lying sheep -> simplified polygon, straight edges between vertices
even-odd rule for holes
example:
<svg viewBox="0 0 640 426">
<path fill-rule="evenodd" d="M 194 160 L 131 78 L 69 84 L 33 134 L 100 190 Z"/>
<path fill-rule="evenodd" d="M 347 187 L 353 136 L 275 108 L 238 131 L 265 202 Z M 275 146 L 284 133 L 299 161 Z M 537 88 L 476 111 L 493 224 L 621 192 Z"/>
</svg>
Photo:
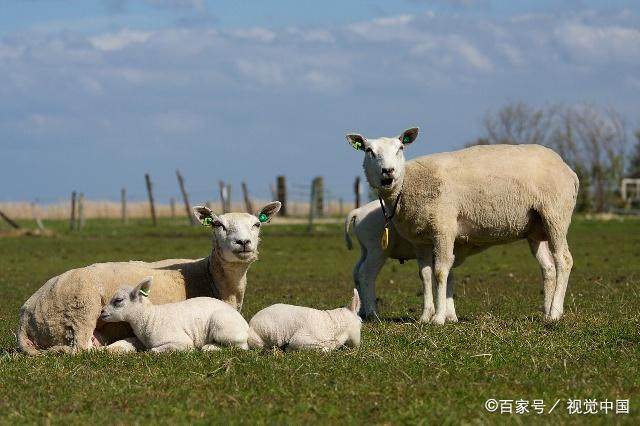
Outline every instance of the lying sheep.
<svg viewBox="0 0 640 426">
<path fill-rule="evenodd" d="M 541 267 L 543 278 L 545 320 L 556 320 L 562 317 L 564 298 L 573 261 L 566 238 L 576 200 L 579 184 L 577 176 L 553 150 L 537 145 L 503 145 L 477 146 L 457 151 L 420 157 L 405 163 L 403 150 L 417 138 L 418 128 L 410 128 L 397 137 L 369 140 L 358 134 L 347 134 L 347 141 L 354 147 L 365 152 L 363 165 L 368 182 L 376 190 L 390 211 L 396 212 L 393 222 L 398 232 L 414 246 L 424 283 L 425 303 L 421 319 L 442 325 L 449 315 L 448 307 L 453 305 L 452 285 L 447 285 L 450 269 L 460 259 L 495 245 L 526 238 Z M 427 293 L 426 276 L 431 276 L 432 266 L 437 288 L 437 307 Z"/>
<path fill-rule="evenodd" d="M 353 298 L 348 307 L 329 310 L 319 310 L 305 307 L 282 304 L 273 305 L 259 311 L 249 322 L 249 334 L 248 343 L 250 348 L 269 348 L 278 347 L 286 350 L 317 349 L 328 351 L 344 346 L 358 347 L 360 343 L 360 335 L 362 322 L 358 314 L 360 303 L 358 292 L 354 289 Z"/>
<path fill-rule="evenodd" d="M 130 325 L 135 335 L 145 348 L 155 352 L 198 349 L 206 351 L 217 350 L 223 347 L 236 347 L 247 350 L 248 325 L 240 313 L 228 304 L 218 299 L 206 297 L 197 297 L 174 303 L 155 305 L 149 301 L 149 294 L 151 289 L 153 278 L 147 277 L 135 287 L 121 287 L 102 311 L 100 318 L 106 323 L 125 322 Z"/>
<path fill-rule="evenodd" d="M 117 346 L 122 350 L 135 350 L 139 345 L 128 325 L 121 323 L 105 323 L 99 319 L 102 308 L 123 282 L 137 282 L 146 276 L 153 276 L 155 290 L 151 298 L 154 304 L 172 303 L 199 296 L 216 297 L 241 310 L 246 286 L 246 274 L 250 266 L 257 258 L 260 226 L 264 222 L 268 222 L 280 209 L 280 202 L 272 202 L 261 209 L 256 216 L 244 213 L 231 213 L 217 216 L 207 207 L 199 206 L 194 208 L 194 213 L 202 224 L 213 227 L 212 250 L 208 257 L 201 259 L 170 259 L 157 262 L 121 262 L 101 263 L 68 271 L 49 280 L 27 300 L 20 310 L 19 328 L 17 333 L 18 349 L 33 356 L 45 350 L 73 352 L 119 341 Z"/>
</svg>

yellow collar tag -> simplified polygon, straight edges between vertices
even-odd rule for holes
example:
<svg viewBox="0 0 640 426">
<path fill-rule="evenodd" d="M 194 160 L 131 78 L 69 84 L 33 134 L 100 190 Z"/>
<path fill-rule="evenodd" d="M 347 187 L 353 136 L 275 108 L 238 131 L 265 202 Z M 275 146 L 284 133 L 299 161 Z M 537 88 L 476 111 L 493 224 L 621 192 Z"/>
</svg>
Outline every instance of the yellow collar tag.
<svg viewBox="0 0 640 426">
<path fill-rule="evenodd" d="M 383 250 L 386 250 L 389 244 L 389 227 L 387 226 L 385 226 L 382 234 L 381 241 L 381 246 Z"/>
</svg>

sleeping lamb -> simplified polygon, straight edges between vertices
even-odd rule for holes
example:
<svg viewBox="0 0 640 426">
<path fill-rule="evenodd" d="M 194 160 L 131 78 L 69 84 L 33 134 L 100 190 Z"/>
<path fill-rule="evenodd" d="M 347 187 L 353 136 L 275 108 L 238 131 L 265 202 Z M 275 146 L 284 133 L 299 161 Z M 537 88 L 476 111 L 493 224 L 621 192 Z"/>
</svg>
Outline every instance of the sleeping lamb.
<svg viewBox="0 0 640 426">
<path fill-rule="evenodd" d="M 249 334 L 248 343 L 250 348 L 271 348 L 276 347 L 288 350 L 311 349 L 319 349 L 326 352 L 344 346 L 358 347 L 360 343 L 360 335 L 362 322 L 358 314 L 360 303 L 358 292 L 354 289 L 353 298 L 348 307 L 329 310 L 319 310 L 305 307 L 282 304 L 273 305 L 259 311 L 249 322 Z"/>
<path fill-rule="evenodd" d="M 577 176 L 557 153 L 550 149 L 537 145 L 502 145 L 476 146 L 462 150 L 424 156 L 405 163 L 403 150 L 418 137 L 418 128 L 410 128 L 397 137 L 386 137 L 370 140 L 359 134 L 347 134 L 346 139 L 354 148 L 364 151 L 364 169 L 369 184 L 376 189 L 390 211 L 396 211 L 392 221 L 398 232 L 414 246 L 424 284 L 425 303 L 421 320 L 443 325 L 450 315 L 449 307 L 453 305 L 452 285 L 447 285 L 451 268 L 469 255 L 483 250 L 491 246 L 526 238 L 542 269 L 544 292 L 544 311 L 546 320 L 556 320 L 562 317 L 564 298 L 573 261 L 566 238 L 576 200 L 579 184 Z M 433 273 L 437 286 L 437 305 L 434 307 L 426 277 Z"/>
<path fill-rule="evenodd" d="M 246 274 L 251 264 L 257 259 L 260 228 L 263 222 L 268 222 L 279 211 L 281 204 L 276 201 L 266 205 L 255 216 L 247 213 L 230 213 L 218 216 L 205 206 L 194 207 L 194 213 L 200 222 L 213 228 L 211 253 L 208 257 L 200 259 L 170 259 L 150 263 L 137 261 L 102 263 L 68 271 L 47 281 L 40 289 L 29 298 L 21 308 L 17 341 L 19 350 L 28 354 L 37 355 L 43 350 L 70 352 L 89 349 L 117 341 L 120 350 L 135 350 L 138 345 L 130 327 L 123 323 L 106 323 L 99 319 L 102 308 L 123 282 L 137 282 L 148 275 L 153 277 L 155 290 L 151 298 L 154 304 L 172 303 L 199 296 L 214 297 L 226 302 L 239 311 L 242 307 L 246 284 Z"/>
<path fill-rule="evenodd" d="M 135 287 L 121 287 L 102 311 L 100 318 L 107 323 L 118 322 L 127 322 L 132 328 L 133 332 L 144 348 L 156 352 L 186 350 L 197 348 L 206 351 L 218 350 L 222 347 L 236 347 L 247 350 L 248 325 L 240 313 L 228 304 L 218 299 L 206 297 L 197 297 L 174 303 L 155 305 L 148 300 L 153 278 L 147 277 Z"/>
</svg>

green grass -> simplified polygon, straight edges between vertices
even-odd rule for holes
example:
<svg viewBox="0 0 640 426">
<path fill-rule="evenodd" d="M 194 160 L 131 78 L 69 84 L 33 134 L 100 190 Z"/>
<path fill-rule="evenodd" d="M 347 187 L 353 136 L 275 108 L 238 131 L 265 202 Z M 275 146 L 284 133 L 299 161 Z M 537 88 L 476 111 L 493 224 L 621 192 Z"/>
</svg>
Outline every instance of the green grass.
<svg viewBox="0 0 640 426">
<path fill-rule="evenodd" d="M 298 353 L 225 351 L 217 353 L 134 354 L 120 357 L 95 352 L 77 356 L 49 355 L 31 358 L 12 352 L 19 306 L 48 278 L 70 268 L 102 261 L 206 256 L 211 245 L 206 230 L 163 221 L 157 230 L 141 222 L 127 227 L 108 221 L 90 221 L 82 234 L 67 234 L 65 222 L 50 224 L 60 232 L 53 238 L 25 237 L 0 240 L 0 423 L 67 422 L 125 423 L 153 421 L 163 423 L 434 423 L 555 422 L 638 422 L 640 407 L 640 221 L 600 222 L 576 219 L 569 235 L 575 265 L 565 303 L 566 317 L 552 326 L 540 321 L 541 289 L 538 266 L 523 242 L 497 247 L 470 259 L 457 272 L 456 302 L 460 323 L 437 327 L 414 322 L 421 310 L 416 263 L 388 263 L 378 279 L 381 321 L 364 324 L 361 348 L 327 354 L 307 352 Z M 261 259 L 251 268 L 244 312 L 246 319 L 263 307 L 280 301 L 328 309 L 347 304 L 352 289 L 351 270 L 359 251 L 346 251 L 339 226 L 323 226 L 310 238 L 301 226 L 266 226 L 261 247 Z M 630 399 L 631 415 L 568 416 L 565 406 L 568 398 Z M 503 415 L 487 413 L 483 404 L 488 398 L 562 401 L 552 414 Z"/>
</svg>

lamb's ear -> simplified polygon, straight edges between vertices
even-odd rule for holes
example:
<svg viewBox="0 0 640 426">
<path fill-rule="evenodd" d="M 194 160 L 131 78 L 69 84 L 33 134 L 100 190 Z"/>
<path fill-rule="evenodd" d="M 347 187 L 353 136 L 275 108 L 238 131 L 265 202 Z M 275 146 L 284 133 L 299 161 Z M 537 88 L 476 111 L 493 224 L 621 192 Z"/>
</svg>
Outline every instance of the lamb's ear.
<svg viewBox="0 0 640 426">
<path fill-rule="evenodd" d="M 217 221 L 217 217 L 212 211 L 212 210 L 205 206 L 193 206 L 193 213 L 196 218 L 203 226 L 211 226 L 216 219 Z"/>
<path fill-rule="evenodd" d="M 268 222 L 277 214 L 281 207 L 281 203 L 278 201 L 273 201 L 262 208 L 256 215 L 261 223 L 265 223 Z"/>
<path fill-rule="evenodd" d="M 419 132 L 419 128 L 415 127 L 414 128 L 410 128 L 404 131 L 399 137 L 400 141 L 405 145 L 408 145 L 415 141 L 417 137 Z"/>
<path fill-rule="evenodd" d="M 153 277 L 149 276 L 143 279 L 131 292 L 131 299 L 134 300 L 140 297 L 149 297 L 149 292 L 153 281 Z"/>
<path fill-rule="evenodd" d="M 353 297 L 348 307 L 348 309 L 357 315 L 360 309 L 361 305 L 361 303 L 358 291 L 354 287 L 353 294 L 354 292 Z"/>
<path fill-rule="evenodd" d="M 347 134 L 346 137 L 347 142 L 355 149 L 358 150 L 363 150 L 364 152 L 365 148 L 366 138 L 363 136 L 359 134 Z"/>
</svg>

